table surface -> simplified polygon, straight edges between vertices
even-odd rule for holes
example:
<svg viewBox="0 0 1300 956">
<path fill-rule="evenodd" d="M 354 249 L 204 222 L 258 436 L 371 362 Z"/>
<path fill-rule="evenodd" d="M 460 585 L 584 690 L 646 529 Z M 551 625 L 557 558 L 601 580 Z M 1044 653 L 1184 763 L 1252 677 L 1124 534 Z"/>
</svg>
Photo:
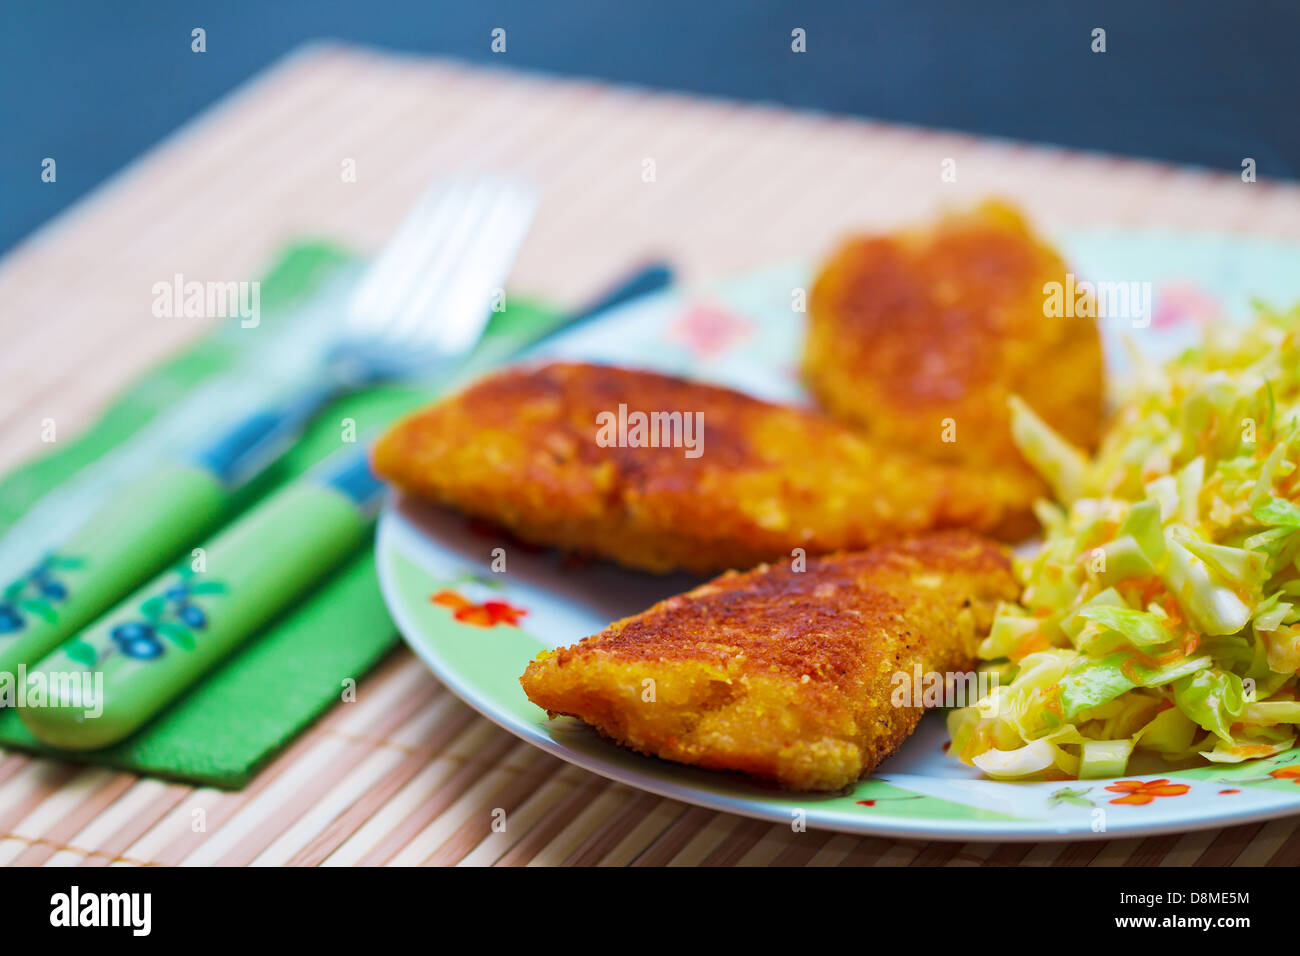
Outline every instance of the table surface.
<svg viewBox="0 0 1300 956">
<path fill-rule="evenodd" d="M 194 122 L 0 261 L 0 470 L 38 452 L 42 420 L 53 417 L 66 435 L 90 423 L 113 395 L 151 365 L 207 332 L 207 322 L 151 318 L 152 284 L 178 273 L 204 278 L 255 279 L 281 246 L 297 236 L 326 236 L 367 254 L 380 244 L 427 181 L 440 172 L 488 167 L 525 174 L 542 186 L 545 201 L 513 276 L 514 287 L 565 305 L 576 301 L 635 259 L 653 253 L 670 255 L 689 284 L 704 284 L 774 261 L 816 258 L 848 230 L 887 227 L 993 193 L 1015 199 L 1045 231 L 1111 226 L 1211 232 L 1300 240 L 1300 186 L 1162 165 L 792 111 L 485 69 L 319 44 L 291 57 Z M 1102 842 L 1011 844 L 901 841 L 809 832 L 700 809 L 617 785 L 533 749 L 469 710 L 403 649 L 360 685 L 357 703 L 337 707 L 283 752 L 243 792 L 227 793 L 0 752 L 0 862 L 15 864 L 392 864 L 1197 865 L 1300 864 L 1300 818 L 1181 835 Z M 494 808 L 508 811 L 507 833 L 489 832 Z M 941 163 L 956 160 L 957 182 L 941 182 Z M 340 176 L 346 160 L 355 160 L 356 182 Z M 646 159 L 655 163 L 655 182 L 641 178 Z"/>
</svg>

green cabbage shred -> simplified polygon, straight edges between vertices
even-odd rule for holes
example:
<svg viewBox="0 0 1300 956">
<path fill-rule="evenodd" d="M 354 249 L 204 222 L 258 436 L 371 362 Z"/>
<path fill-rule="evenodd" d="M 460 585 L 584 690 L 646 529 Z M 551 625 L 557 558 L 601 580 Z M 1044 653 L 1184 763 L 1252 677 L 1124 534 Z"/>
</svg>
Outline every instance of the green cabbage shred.
<svg viewBox="0 0 1300 956">
<path fill-rule="evenodd" d="M 1240 762 L 1293 748 L 1300 721 L 1300 307 L 1284 313 L 1261 306 L 1249 326 L 1220 322 L 1207 328 L 1203 343 L 1161 367 L 1147 362 L 1119 405 L 1100 447 L 1091 458 L 1065 440 L 1019 399 L 1011 400 L 1014 439 L 1027 460 L 1043 475 L 1059 503 L 1037 503 L 1043 544 L 1034 556 L 1015 561 L 1024 590 L 1020 603 L 1001 605 L 979 655 L 1004 679 L 979 703 L 949 712 L 950 753 L 996 779 L 1121 777 L 1139 753 L 1173 761 Z"/>
</svg>

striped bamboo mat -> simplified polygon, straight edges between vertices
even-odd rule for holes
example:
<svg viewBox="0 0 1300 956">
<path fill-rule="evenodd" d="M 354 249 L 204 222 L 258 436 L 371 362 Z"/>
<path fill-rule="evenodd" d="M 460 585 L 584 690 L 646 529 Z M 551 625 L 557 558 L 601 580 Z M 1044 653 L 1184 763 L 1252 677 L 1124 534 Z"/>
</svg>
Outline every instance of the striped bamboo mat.
<svg viewBox="0 0 1300 956">
<path fill-rule="evenodd" d="M 203 322 L 150 319 L 151 286 L 176 274 L 212 280 L 253 279 L 287 240 L 305 235 L 330 237 L 367 252 L 383 240 L 428 179 L 441 171 L 487 166 L 524 173 L 544 188 L 545 204 L 513 277 L 515 287 L 562 304 L 574 302 L 639 255 L 663 252 L 679 263 L 688 282 L 707 282 L 771 262 L 816 257 L 847 229 L 890 225 L 995 192 L 1013 198 L 1047 231 L 1099 226 L 1159 227 L 1300 240 L 1300 187 L 1201 171 L 812 114 L 388 55 L 339 46 L 313 46 L 290 58 L 161 145 L 0 262 L 0 470 L 38 451 L 42 419 L 54 418 L 66 435 L 89 423 L 110 397 L 153 363 L 205 332 Z M 224 793 L 0 753 L 0 862 L 35 865 L 262 864 L 1158 865 L 1300 864 L 1300 818 L 1178 836 L 1066 845 L 923 843 L 806 832 L 689 807 L 605 781 L 533 749 L 471 712 L 404 651 L 361 685 L 357 703 L 336 708 L 239 793 Z M 490 833 L 493 808 L 508 812 L 508 832 Z M 939 178 L 946 159 L 955 160 L 956 182 Z"/>
</svg>

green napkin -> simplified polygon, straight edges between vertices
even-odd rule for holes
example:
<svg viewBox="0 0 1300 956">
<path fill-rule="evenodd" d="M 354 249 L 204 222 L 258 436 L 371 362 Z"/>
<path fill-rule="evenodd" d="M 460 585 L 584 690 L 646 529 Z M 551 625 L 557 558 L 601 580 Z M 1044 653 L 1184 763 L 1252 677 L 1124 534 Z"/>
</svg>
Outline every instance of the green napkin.
<svg viewBox="0 0 1300 956">
<path fill-rule="evenodd" d="M 139 733 L 118 745 L 98 751 L 73 754 L 48 748 L 29 735 L 15 711 L 0 712 L 0 746 L 189 782 L 236 790 L 246 784 L 257 768 L 340 698 L 347 679 L 359 679 L 396 645 L 398 637 L 380 595 L 371 546 L 367 546 Z M 116 400 L 95 425 L 69 445 L 0 479 L 0 534 L 9 528 L 36 500 L 148 426 L 198 385 L 224 380 L 233 384 L 244 359 L 263 339 L 226 328 L 148 374 Z M 240 497 L 238 511 L 339 448 L 340 421 L 354 418 L 357 435 L 364 435 L 429 399 L 429 387 L 380 387 L 342 399 L 320 416 L 300 443 Z M 324 295 L 337 294 L 337 282 L 356 266 L 340 249 L 312 242 L 291 247 L 261 284 L 262 323 L 282 323 Z M 485 338 L 455 374 L 472 374 L 514 353 L 554 323 L 559 316 L 529 304 L 512 302 L 507 310 L 494 315 Z"/>
</svg>

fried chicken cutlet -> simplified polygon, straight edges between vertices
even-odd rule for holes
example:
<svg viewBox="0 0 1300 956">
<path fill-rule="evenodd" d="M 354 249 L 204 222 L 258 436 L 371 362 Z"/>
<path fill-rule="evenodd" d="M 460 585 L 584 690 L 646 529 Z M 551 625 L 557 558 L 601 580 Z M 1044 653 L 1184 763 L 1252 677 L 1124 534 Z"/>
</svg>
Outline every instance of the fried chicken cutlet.
<svg viewBox="0 0 1300 956">
<path fill-rule="evenodd" d="M 1010 204 L 991 200 L 966 213 L 947 216 L 929 229 L 855 238 L 845 243 L 823 268 L 811 292 L 803 365 L 805 382 L 831 416 L 863 429 L 875 440 L 937 460 L 998 469 L 1029 479 L 1033 474 L 1012 441 L 1007 397 L 1017 395 L 1063 436 L 1082 449 L 1094 449 L 1102 428 L 1104 407 L 1104 364 L 1096 320 L 1087 315 L 1046 316 L 1046 283 L 1065 283 L 1067 265 Z M 1036 479 L 1026 481 L 1025 509 L 1047 489 Z"/>
<path fill-rule="evenodd" d="M 787 563 L 726 574 L 687 593 L 672 597 L 575 645 L 538 655 L 520 679 L 527 696 L 551 715 L 576 716 L 616 742 L 646 754 L 705 768 L 740 771 L 803 790 L 837 790 L 870 772 L 911 734 L 923 713 L 922 706 L 895 706 L 896 674 L 963 673 L 975 667 L 977 645 L 988 630 L 997 601 L 1015 601 L 1020 592 L 1003 549 L 989 540 L 961 531 L 932 534 L 862 552 L 839 554 L 810 561 L 801 573 Z"/>
<path fill-rule="evenodd" d="M 996 531 L 1020 490 L 999 477 L 940 465 L 879 445 L 820 415 L 767 403 L 735 391 L 644 371 L 576 363 L 498 372 L 395 425 L 375 446 L 372 463 L 378 474 L 414 494 L 502 526 L 525 541 L 606 557 L 632 568 L 661 572 L 679 569 L 705 574 L 790 558 L 795 547 L 810 555 L 863 548 L 909 534 L 951 526 Z M 698 447 L 647 447 L 600 440 L 601 417 L 633 413 L 680 413 L 680 422 L 699 422 Z"/>
</svg>

